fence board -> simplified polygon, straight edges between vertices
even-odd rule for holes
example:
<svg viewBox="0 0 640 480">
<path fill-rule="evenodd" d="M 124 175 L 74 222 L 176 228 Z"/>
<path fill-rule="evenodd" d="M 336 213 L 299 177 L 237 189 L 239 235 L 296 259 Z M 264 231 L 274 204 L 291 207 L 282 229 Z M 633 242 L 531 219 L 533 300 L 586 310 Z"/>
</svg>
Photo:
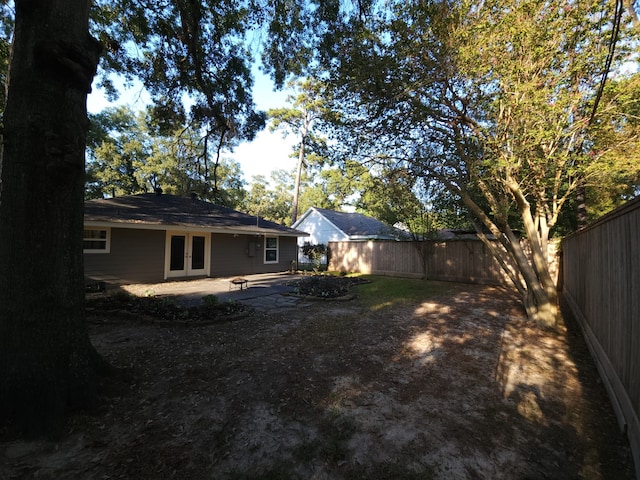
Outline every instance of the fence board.
<svg viewBox="0 0 640 480">
<path fill-rule="evenodd" d="M 563 244 L 563 290 L 582 328 L 612 400 L 621 427 L 626 429 L 633 452 L 636 474 L 640 478 L 640 244 L 640 197 L 602 218 L 588 228 L 564 239 Z"/>
<path fill-rule="evenodd" d="M 449 281 L 497 285 L 510 284 L 510 281 L 485 245 L 480 240 L 451 240 L 444 242 L 440 241 L 420 242 L 371 241 L 367 242 L 329 242 L 329 248 L 331 252 L 328 269 L 336 271 L 350 271 L 368 274 L 375 274 L 420 277 L 432 280 Z M 424 248 L 424 261 L 420 253 L 420 248 Z"/>
</svg>

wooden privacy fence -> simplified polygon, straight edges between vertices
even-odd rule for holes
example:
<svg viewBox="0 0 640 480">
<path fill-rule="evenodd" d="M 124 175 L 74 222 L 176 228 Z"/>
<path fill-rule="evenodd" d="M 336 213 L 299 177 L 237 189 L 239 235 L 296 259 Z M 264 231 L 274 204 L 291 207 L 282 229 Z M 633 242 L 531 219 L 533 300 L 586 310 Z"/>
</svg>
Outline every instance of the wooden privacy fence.
<svg viewBox="0 0 640 480">
<path fill-rule="evenodd" d="M 358 272 L 368 274 L 373 274 L 424 278 L 434 280 L 498 285 L 511 283 L 488 249 L 480 240 L 449 240 L 443 241 L 408 242 L 384 241 L 352 242 L 329 242 L 330 256 L 328 270 Z"/>
<path fill-rule="evenodd" d="M 640 197 L 615 210 L 584 230 L 563 239 L 563 289 L 565 296 L 580 324 L 613 403 L 621 428 L 626 429 L 633 452 L 637 478 L 640 478 L 640 249 Z"/>
</svg>

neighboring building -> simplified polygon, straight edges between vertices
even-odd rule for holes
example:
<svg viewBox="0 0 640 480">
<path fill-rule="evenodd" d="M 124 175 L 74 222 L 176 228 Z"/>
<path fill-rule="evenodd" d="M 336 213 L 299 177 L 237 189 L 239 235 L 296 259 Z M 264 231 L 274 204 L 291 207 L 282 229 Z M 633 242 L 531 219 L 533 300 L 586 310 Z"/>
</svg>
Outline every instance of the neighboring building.
<svg viewBox="0 0 640 480">
<path fill-rule="evenodd" d="M 331 241 L 357 241 L 380 240 L 406 240 L 406 233 L 371 217 L 357 213 L 340 212 L 319 208 L 311 207 L 293 224 L 292 228 L 309 233 L 309 238 L 299 239 L 300 246 L 305 242 L 312 244 L 326 244 Z"/>
<path fill-rule="evenodd" d="M 307 236 L 304 232 L 192 197 L 182 197 L 160 194 L 142 194 L 85 201 L 84 224 L 84 250 L 85 278 L 112 283 L 147 283 L 179 278 L 229 276 L 284 271 L 290 269 L 297 256 L 297 238 Z"/>
<path fill-rule="evenodd" d="M 310 236 L 298 239 L 298 246 L 301 247 L 307 242 L 312 245 L 328 244 L 329 242 L 346 241 L 393 240 L 409 240 L 407 233 L 386 224 L 374 218 L 358 213 L 339 212 L 315 207 L 310 207 L 291 227 L 305 232 Z M 313 263 L 300 252 L 299 257 L 299 263 Z M 319 263 L 326 264 L 327 260 L 323 258 Z"/>
</svg>

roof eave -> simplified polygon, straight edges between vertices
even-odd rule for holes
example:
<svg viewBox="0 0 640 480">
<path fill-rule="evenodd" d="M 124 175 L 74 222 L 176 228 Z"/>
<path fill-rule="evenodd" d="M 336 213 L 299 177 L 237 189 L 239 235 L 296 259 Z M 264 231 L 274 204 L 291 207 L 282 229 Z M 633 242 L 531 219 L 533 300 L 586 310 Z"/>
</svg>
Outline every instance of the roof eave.
<svg viewBox="0 0 640 480">
<path fill-rule="evenodd" d="M 349 240 L 352 241 L 358 241 L 379 240 L 397 240 L 397 238 L 391 235 L 379 235 L 375 234 L 373 235 L 353 235 L 349 236 Z"/>
<path fill-rule="evenodd" d="M 253 235 L 273 235 L 285 237 L 305 237 L 310 235 L 308 233 L 292 229 L 282 230 L 270 228 L 265 228 L 253 226 L 207 226 L 185 223 L 140 222 L 140 221 L 104 219 L 94 218 L 85 218 L 85 225 L 89 226 L 102 227 L 129 228 L 149 230 L 164 230 L 185 229 L 195 231 L 205 231 L 213 233 Z"/>
</svg>

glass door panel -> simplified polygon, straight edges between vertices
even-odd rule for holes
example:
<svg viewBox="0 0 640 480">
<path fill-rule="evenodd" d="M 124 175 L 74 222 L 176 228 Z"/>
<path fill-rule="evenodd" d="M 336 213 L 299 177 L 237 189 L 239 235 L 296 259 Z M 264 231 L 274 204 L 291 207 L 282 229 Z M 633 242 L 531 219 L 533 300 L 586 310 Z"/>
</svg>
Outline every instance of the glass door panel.
<svg viewBox="0 0 640 480">
<path fill-rule="evenodd" d="M 193 235 L 191 238 L 191 261 L 190 270 L 194 271 L 194 274 L 198 274 L 201 272 L 195 272 L 196 271 L 203 271 L 205 268 L 205 248 L 206 240 L 204 236 Z"/>
<path fill-rule="evenodd" d="M 175 272 L 181 271 L 185 271 L 185 259 L 186 235 L 171 235 L 170 260 L 170 271 Z"/>
<path fill-rule="evenodd" d="M 175 232 L 167 232 L 167 238 L 165 264 L 165 273 L 166 277 L 176 277 L 203 276 L 209 274 L 209 260 L 210 238 L 207 234 L 203 234 Z"/>
</svg>

